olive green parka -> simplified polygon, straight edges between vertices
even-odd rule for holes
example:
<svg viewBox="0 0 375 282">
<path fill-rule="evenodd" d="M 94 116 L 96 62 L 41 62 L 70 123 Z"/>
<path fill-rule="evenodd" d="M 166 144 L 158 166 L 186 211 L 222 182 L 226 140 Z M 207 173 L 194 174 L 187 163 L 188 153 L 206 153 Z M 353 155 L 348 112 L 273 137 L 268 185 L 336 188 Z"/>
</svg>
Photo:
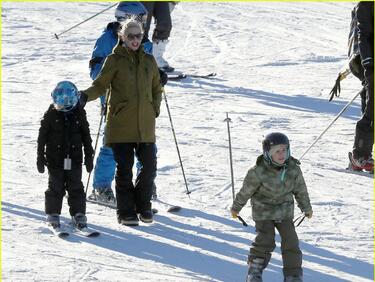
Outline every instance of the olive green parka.
<svg viewBox="0 0 375 282">
<path fill-rule="evenodd" d="M 88 101 L 92 101 L 103 95 L 108 91 L 107 121 L 105 135 L 105 142 L 107 146 L 114 143 L 128 143 L 155 142 L 155 118 L 159 115 L 162 96 L 162 91 L 158 69 L 154 56 L 144 53 L 142 45 L 136 52 L 122 46 L 122 42 L 119 41 L 112 53 L 108 56 L 98 77 L 93 81 L 92 86 L 82 92 L 88 96 Z"/>
<path fill-rule="evenodd" d="M 294 215 L 294 198 L 296 199 L 298 206 L 303 213 L 312 210 L 306 185 L 300 167 L 300 162 L 291 156 L 285 165 L 285 172 L 283 172 L 284 168 L 276 168 L 261 155 L 258 158 L 255 166 L 250 168 L 244 180 L 242 188 L 236 196 L 232 206 L 233 211 L 239 212 L 249 199 L 251 199 L 252 211 L 252 216 L 254 221 L 265 220 L 278 220 L 293 219 Z"/>
</svg>

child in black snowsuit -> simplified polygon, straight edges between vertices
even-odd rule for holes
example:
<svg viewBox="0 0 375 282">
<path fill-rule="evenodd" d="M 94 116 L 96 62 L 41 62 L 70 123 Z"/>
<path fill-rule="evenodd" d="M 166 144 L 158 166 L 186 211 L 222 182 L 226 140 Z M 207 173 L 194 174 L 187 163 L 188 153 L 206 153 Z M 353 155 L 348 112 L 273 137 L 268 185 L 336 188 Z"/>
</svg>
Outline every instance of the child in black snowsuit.
<svg viewBox="0 0 375 282">
<path fill-rule="evenodd" d="M 86 227 L 86 197 L 83 184 L 81 180 L 82 174 L 82 163 L 83 159 L 82 148 L 82 144 L 84 147 L 85 157 L 84 162 L 87 171 L 91 172 L 93 168 L 93 155 L 94 151 L 90 142 L 92 142 L 85 110 L 77 105 L 79 100 L 79 92 L 73 83 L 66 81 L 59 82 L 52 94 L 54 103 L 50 105 L 43 117 L 39 131 L 37 157 L 37 168 L 40 173 L 44 173 L 44 167 L 47 166 L 49 175 L 48 188 L 45 192 L 45 211 L 47 215 L 47 223 L 55 227 L 60 227 L 59 217 L 62 207 L 63 198 L 66 190 L 68 193 L 68 198 L 69 212 L 72 217 L 73 222 L 80 227 Z"/>
</svg>

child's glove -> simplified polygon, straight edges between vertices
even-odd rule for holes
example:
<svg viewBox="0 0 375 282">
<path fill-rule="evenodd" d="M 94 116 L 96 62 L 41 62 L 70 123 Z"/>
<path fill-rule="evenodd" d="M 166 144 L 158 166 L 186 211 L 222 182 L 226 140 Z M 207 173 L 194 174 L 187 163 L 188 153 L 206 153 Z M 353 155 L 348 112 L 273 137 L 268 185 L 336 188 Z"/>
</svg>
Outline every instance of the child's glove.
<svg viewBox="0 0 375 282">
<path fill-rule="evenodd" d="M 93 164 L 93 157 L 91 156 L 85 156 L 85 162 L 84 162 L 87 172 L 90 173 L 93 169 L 94 165 Z"/>
<path fill-rule="evenodd" d="M 44 167 L 46 163 L 46 161 L 44 156 L 38 156 L 37 159 L 37 169 L 39 173 L 44 173 L 45 169 L 45 167 Z"/>
<path fill-rule="evenodd" d="M 311 219 L 313 214 L 313 210 L 309 210 L 311 211 L 305 212 L 305 216 L 309 219 Z"/>
<path fill-rule="evenodd" d="M 238 212 L 237 212 L 232 209 L 231 210 L 232 219 L 233 218 L 235 219 L 238 218 Z"/>
</svg>

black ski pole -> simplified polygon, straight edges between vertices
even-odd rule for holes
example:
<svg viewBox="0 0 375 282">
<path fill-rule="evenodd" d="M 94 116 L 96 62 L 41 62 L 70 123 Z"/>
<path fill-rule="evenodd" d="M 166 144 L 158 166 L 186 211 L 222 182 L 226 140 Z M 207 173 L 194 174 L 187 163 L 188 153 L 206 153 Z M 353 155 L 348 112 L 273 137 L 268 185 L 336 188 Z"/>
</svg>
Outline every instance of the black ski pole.
<svg viewBox="0 0 375 282">
<path fill-rule="evenodd" d="M 295 227 L 301 226 L 300 225 L 304 220 L 306 217 L 303 213 L 302 215 L 298 216 L 297 218 L 293 220 L 293 224 L 295 225 Z M 297 220 L 298 222 L 296 225 Z"/>
<path fill-rule="evenodd" d="M 233 201 L 235 197 L 234 182 L 233 164 L 232 157 L 232 152 L 231 141 L 230 128 L 229 124 L 231 121 L 231 120 L 228 115 L 228 111 L 226 114 L 226 119 L 223 121 L 226 121 L 227 125 L 228 138 L 229 144 L 229 148 L 230 166 L 231 181 L 232 189 L 232 193 Z"/>
<path fill-rule="evenodd" d="M 344 107 L 336 116 L 333 120 L 327 127 L 316 139 L 308 148 L 300 157 L 299 160 L 303 160 L 302 159 L 307 153 L 318 141 L 325 133 L 333 124 L 345 111 L 350 105 L 360 94 L 362 90 L 361 90 L 347 103 Z"/>
<path fill-rule="evenodd" d="M 237 218 L 242 222 L 243 226 L 247 227 L 248 225 L 243 219 L 242 217 L 238 215 Z"/>
<path fill-rule="evenodd" d="M 173 134 L 176 147 L 182 172 L 186 188 L 186 195 L 187 193 L 190 198 L 189 194 L 192 193 L 189 191 L 187 182 L 184 169 L 183 166 L 177 140 L 174 128 L 170 111 L 167 99 L 166 93 L 164 88 L 163 88 L 164 100 L 165 102 L 169 118 L 172 132 Z"/>
<path fill-rule="evenodd" d="M 114 4 L 99 12 L 92 16 L 77 24 L 62 32 L 58 34 L 54 34 L 56 39 L 59 39 L 59 35 L 60 36 L 65 33 L 66 33 L 71 30 L 86 22 L 95 17 L 112 8 L 117 5 L 117 4 L 118 3 Z"/>
<path fill-rule="evenodd" d="M 105 110 L 106 109 L 109 97 L 109 94 L 107 90 L 107 94 L 105 107 L 106 108 L 101 110 L 101 115 L 98 130 L 95 143 L 94 150 L 94 156 L 95 156 L 97 148 L 99 136 L 100 134 L 100 130 L 103 122 Z M 91 176 L 92 172 L 93 171 L 91 171 L 88 176 L 88 179 L 86 184 L 85 193 L 87 196 L 87 192 Z"/>
</svg>

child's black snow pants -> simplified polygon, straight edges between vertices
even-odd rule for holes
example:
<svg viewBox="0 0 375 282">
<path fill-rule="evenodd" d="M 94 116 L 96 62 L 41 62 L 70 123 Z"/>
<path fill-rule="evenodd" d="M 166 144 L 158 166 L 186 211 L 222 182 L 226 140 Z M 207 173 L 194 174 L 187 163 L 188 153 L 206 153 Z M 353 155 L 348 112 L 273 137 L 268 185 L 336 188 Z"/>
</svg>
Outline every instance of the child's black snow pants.
<svg viewBox="0 0 375 282">
<path fill-rule="evenodd" d="M 48 168 L 49 173 L 48 188 L 45 192 L 45 210 L 46 214 L 60 214 L 62 209 L 63 198 L 67 190 L 68 198 L 69 212 L 72 217 L 77 213 L 81 213 L 85 214 L 86 210 L 86 197 L 83 184 L 81 180 L 82 174 L 82 168 L 74 168 L 71 170 L 64 170 L 61 168 Z"/>
</svg>

